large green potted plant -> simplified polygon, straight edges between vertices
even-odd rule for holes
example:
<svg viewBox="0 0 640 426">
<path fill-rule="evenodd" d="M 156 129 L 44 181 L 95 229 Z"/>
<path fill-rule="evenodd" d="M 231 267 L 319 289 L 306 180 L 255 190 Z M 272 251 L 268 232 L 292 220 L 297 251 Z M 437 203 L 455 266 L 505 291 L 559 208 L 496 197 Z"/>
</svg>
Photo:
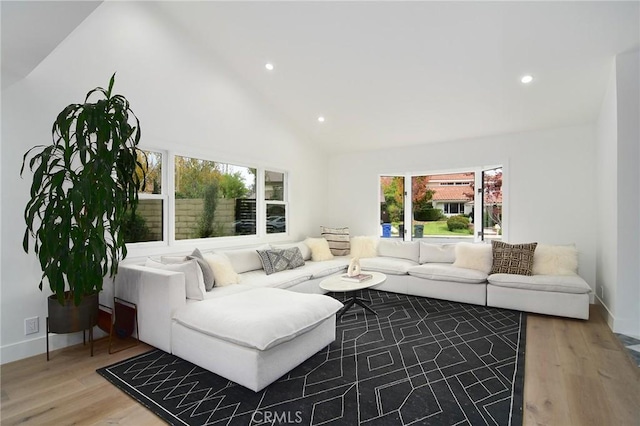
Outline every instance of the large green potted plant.
<svg viewBox="0 0 640 426">
<path fill-rule="evenodd" d="M 142 180 L 135 171 L 140 165 L 137 155 L 140 136 L 139 122 L 124 96 L 112 93 L 115 74 L 110 79 L 108 90 L 99 87 L 90 91 L 82 104 L 72 104 L 63 109 L 54 122 L 52 132 L 52 144 L 34 146 L 23 157 L 21 176 L 27 164 L 33 175 L 29 199 L 24 212 L 26 227 L 22 246 L 28 254 L 31 239 L 42 270 L 39 288 L 47 281 L 53 293 L 49 298 L 48 332 L 68 333 L 92 328 L 97 323 L 98 305 L 98 293 L 102 290 L 103 278 L 108 275 L 112 277 L 117 273 L 119 261 L 127 255 L 122 225 L 127 215 L 135 212 L 138 201 L 138 190 Z"/>
</svg>

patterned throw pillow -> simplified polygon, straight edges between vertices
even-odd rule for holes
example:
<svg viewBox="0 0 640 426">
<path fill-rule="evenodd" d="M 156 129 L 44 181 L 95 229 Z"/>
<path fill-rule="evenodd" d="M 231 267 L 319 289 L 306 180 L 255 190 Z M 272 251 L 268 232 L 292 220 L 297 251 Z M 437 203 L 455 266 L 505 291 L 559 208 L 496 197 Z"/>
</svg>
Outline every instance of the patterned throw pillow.
<svg viewBox="0 0 640 426">
<path fill-rule="evenodd" d="M 306 265 L 299 247 L 294 247 L 286 249 L 257 250 L 258 255 L 259 255 L 263 265 L 263 268 L 267 275 L 289 269 L 293 269 Z"/>
<path fill-rule="evenodd" d="M 524 275 L 530 276 L 532 273 L 534 253 L 538 243 L 518 244 L 510 244 L 494 240 L 492 243 L 492 250 L 493 262 L 490 274 L 494 274 L 498 273 Z"/>
<path fill-rule="evenodd" d="M 321 236 L 327 240 L 332 254 L 336 256 L 342 256 L 349 255 L 350 251 L 350 240 L 349 229 L 348 227 L 340 228 L 333 228 L 321 226 Z"/>
</svg>

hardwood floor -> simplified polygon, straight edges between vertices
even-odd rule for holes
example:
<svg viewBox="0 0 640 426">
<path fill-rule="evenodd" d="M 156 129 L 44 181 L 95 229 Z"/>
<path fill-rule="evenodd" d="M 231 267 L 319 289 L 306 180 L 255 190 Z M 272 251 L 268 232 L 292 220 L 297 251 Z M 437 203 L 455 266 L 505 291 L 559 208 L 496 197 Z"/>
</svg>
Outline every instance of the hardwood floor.
<svg viewBox="0 0 640 426">
<path fill-rule="evenodd" d="M 596 306 L 591 306 L 591 320 L 584 321 L 534 315 L 528 315 L 524 403 L 524 425 L 640 425 L 640 369 L 633 362 L 620 343 L 607 326 Z M 95 369 L 147 351 L 150 347 L 143 344 L 112 355 L 108 355 L 106 339 L 96 342 L 94 358 L 89 357 L 89 348 L 81 345 L 54 351 L 48 363 L 44 354 L 0 366 L 1 390 L 0 421 L 3 426 L 18 424 L 41 425 L 64 425 L 68 424 L 95 425 L 109 424 L 138 425 L 164 424 L 159 418 L 95 373 Z"/>
</svg>

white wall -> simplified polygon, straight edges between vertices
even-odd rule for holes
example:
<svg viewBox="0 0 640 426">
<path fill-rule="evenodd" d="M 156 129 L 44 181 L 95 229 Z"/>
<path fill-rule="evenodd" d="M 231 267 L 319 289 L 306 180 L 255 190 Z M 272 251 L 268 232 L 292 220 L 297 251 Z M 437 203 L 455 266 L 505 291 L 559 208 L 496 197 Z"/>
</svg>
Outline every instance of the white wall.
<svg viewBox="0 0 640 426">
<path fill-rule="evenodd" d="M 22 252 L 23 219 L 22 213 L 27 201 L 30 175 L 18 178 L 22 155 L 33 145 L 50 143 L 50 127 L 58 112 L 69 103 L 82 101 L 87 91 L 97 86 L 106 86 L 112 73 L 117 70 L 116 92 L 126 95 L 141 122 L 143 146 L 212 157 L 216 160 L 251 166 L 258 165 L 289 171 L 290 181 L 290 213 L 293 218 L 288 239 L 298 239 L 318 230 L 326 203 L 325 155 L 310 148 L 294 134 L 260 97 L 219 64 L 206 58 L 192 43 L 164 24 L 153 12 L 152 6 L 142 3 L 105 2 L 26 78 L 2 92 L 2 241 L 0 357 L 2 363 L 44 352 L 45 348 L 44 336 L 47 290 L 42 294 L 37 288 L 40 272 L 35 255 Z M 23 330 L 24 318 L 39 316 L 40 333 L 26 337 Z M 80 335 L 56 335 L 52 342 L 54 348 L 78 342 Z M 254 242 L 244 239 L 243 245 Z"/>
<path fill-rule="evenodd" d="M 597 122 L 597 173 L 599 177 L 597 191 L 602 206 L 598 213 L 597 296 L 606 310 L 610 327 L 616 332 L 640 337 L 640 271 L 638 267 L 640 256 L 640 198 L 638 190 L 640 183 L 639 161 L 640 155 L 640 132 L 638 120 L 640 114 L 639 61 L 640 53 L 638 49 L 617 56 L 612 64 L 611 75 Z"/>
<path fill-rule="evenodd" d="M 637 160 L 640 154 L 640 90 L 639 86 L 640 66 L 640 54 L 638 49 L 616 56 L 617 125 L 617 173 L 618 255 L 617 297 L 616 302 L 614 331 L 640 337 L 640 275 L 637 267 L 640 256 L 638 244 L 640 237 L 640 200 L 637 189 L 640 185 L 640 165 Z"/>
<path fill-rule="evenodd" d="M 379 235 L 378 176 L 383 174 L 428 173 L 500 164 L 504 165 L 505 238 L 510 242 L 537 242 L 555 244 L 575 243 L 579 251 L 579 273 L 593 289 L 595 281 L 596 220 L 595 173 L 595 129 L 591 125 L 475 139 L 394 149 L 355 153 L 348 156 L 336 154 L 329 159 L 329 210 L 326 223 L 331 226 L 350 226 L 352 235 Z"/>
<path fill-rule="evenodd" d="M 618 203 L 617 180 L 617 102 L 615 70 L 615 62 L 612 60 L 612 69 L 606 92 L 603 100 L 597 124 L 596 173 L 597 177 L 595 191 L 598 195 L 597 212 L 597 238 L 596 261 L 597 272 L 596 283 L 596 297 L 609 312 L 615 312 L 617 280 L 617 240 L 618 220 L 617 207 Z"/>
</svg>

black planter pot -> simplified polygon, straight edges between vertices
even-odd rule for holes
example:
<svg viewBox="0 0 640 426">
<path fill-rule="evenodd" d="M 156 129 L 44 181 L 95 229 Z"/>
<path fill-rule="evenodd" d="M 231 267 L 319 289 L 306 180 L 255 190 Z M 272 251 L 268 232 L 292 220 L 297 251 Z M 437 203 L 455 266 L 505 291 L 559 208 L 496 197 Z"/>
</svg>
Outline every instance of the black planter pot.
<svg viewBox="0 0 640 426">
<path fill-rule="evenodd" d="M 91 347 L 91 356 L 93 356 L 93 327 L 97 325 L 99 306 L 97 293 L 84 297 L 79 306 L 74 305 L 73 300 L 66 299 L 64 305 L 59 303 L 55 295 L 48 297 L 47 337 L 47 360 L 49 360 L 49 348 L 48 335 L 50 332 L 59 334 L 83 331 L 83 340 L 86 344 L 84 332 L 89 329 L 89 335 Z"/>
</svg>

